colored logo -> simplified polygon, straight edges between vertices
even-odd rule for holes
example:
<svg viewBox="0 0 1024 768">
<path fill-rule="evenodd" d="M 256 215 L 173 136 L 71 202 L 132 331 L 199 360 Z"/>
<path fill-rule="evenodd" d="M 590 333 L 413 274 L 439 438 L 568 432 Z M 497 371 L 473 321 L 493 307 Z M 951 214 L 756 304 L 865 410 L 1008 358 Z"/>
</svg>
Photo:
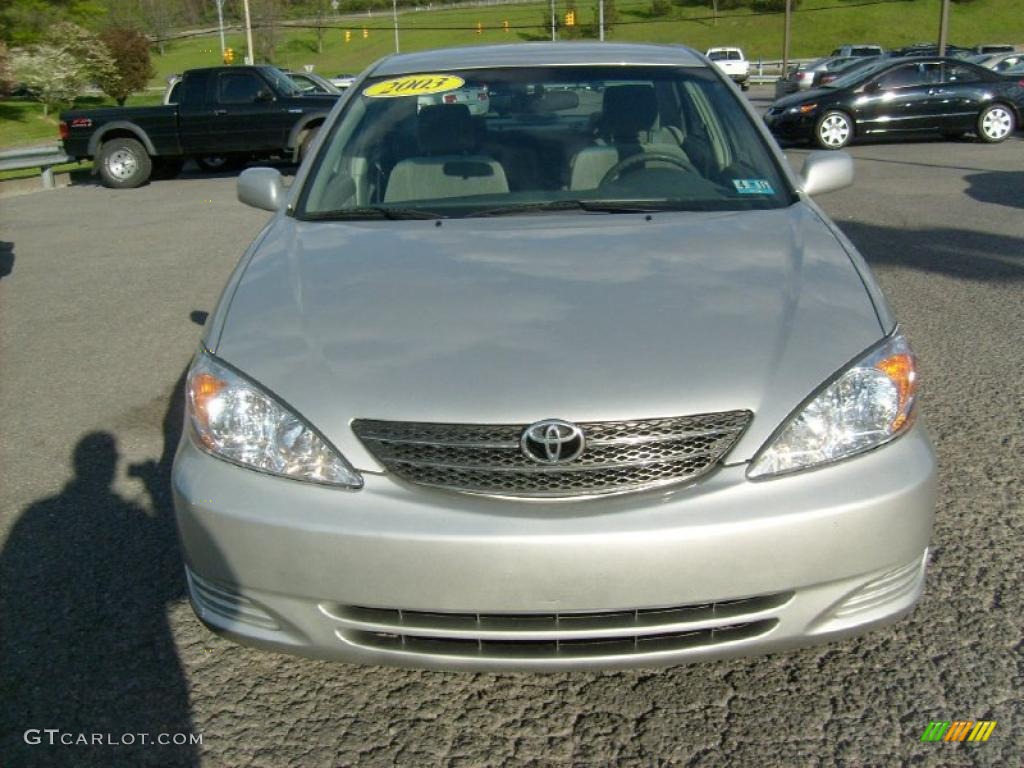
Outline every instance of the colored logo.
<svg viewBox="0 0 1024 768">
<path fill-rule="evenodd" d="M 952 742 L 983 742 L 988 740 L 995 728 L 997 721 L 931 721 L 922 735 L 920 740 L 926 742 L 935 742 L 939 741 Z"/>
<path fill-rule="evenodd" d="M 375 98 L 394 98 L 407 96 L 436 94 L 458 89 L 466 82 L 460 77 L 451 75 L 433 74 L 423 74 L 395 78 L 376 83 L 363 90 L 363 95 Z"/>
</svg>

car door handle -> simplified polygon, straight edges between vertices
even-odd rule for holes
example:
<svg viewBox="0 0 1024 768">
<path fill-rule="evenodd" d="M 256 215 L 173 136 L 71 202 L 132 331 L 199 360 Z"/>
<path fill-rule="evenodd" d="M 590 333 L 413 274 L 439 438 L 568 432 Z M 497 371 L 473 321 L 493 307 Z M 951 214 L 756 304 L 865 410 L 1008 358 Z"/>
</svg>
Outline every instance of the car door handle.
<svg viewBox="0 0 1024 768">
<path fill-rule="evenodd" d="M 215 109 L 214 111 L 214 115 L 218 116 L 222 116 L 227 114 L 227 110 L 225 109 Z"/>
</svg>

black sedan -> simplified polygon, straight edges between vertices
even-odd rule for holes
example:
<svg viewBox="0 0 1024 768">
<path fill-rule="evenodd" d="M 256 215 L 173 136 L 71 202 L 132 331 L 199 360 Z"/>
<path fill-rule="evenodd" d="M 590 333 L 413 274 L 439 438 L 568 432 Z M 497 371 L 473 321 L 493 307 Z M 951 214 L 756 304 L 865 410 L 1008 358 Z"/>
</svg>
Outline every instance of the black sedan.
<svg viewBox="0 0 1024 768">
<path fill-rule="evenodd" d="M 1019 82 L 966 62 L 952 58 L 923 57 L 911 59 L 881 59 L 871 66 L 846 74 L 824 87 L 782 98 L 773 103 L 763 119 L 777 138 L 788 141 L 811 141 L 824 149 L 841 149 L 856 137 L 875 135 L 899 136 L 923 133 L 939 133 L 952 138 L 972 131 L 984 142 L 1000 142 L 1009 137 L 1020 123 L 1024 97 L 1024 86 Z"/>
</svg>

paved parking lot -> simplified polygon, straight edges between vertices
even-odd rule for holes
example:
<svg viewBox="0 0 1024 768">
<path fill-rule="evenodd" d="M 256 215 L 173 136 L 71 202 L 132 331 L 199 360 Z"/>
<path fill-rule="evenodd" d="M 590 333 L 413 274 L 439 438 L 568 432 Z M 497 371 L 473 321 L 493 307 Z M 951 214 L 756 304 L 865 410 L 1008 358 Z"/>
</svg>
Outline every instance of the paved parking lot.
<svg viewBox="0 0 1024 768">
<path fill-rule="evenodd" d="M 206 766 L 467 765 L 1020 765 L 1024 756 L 1024 597 L 1020 552 L 1024 533 L 1024 310 L 1024 138 L 998 145 L 931 142 L 853 147 L 858 176 L 854 187 L 820 199 L 870 261 L 923 361 L 924 407 L 941 461 L 940 499 L 927 592 L 910 619 L 859 639 L 778 655 L 649 671 L 536 675 L 442 673 L 354 667 L 253 652 L 219 639 L 199 625 L 187 604 L 169 497 L 168 471 L 181 423 L 176 391 L 205 317 L 240 253 L 269 216 L 235 202 L 233 178 L 188 176 L 126 192 L 88 185 L 0 200 L 0 681 L 3 765 L 202 765 Z M 22 733 L 31 727 L 124 741 L 123 734 L 201 734 L 202 745 L 172 747 L 134 744 L 53 746 L 25 744 Z M 929 720 L 998 720 L 993 736 L 984 744 L 929 744 L 918 741 Z"/>
</svg>

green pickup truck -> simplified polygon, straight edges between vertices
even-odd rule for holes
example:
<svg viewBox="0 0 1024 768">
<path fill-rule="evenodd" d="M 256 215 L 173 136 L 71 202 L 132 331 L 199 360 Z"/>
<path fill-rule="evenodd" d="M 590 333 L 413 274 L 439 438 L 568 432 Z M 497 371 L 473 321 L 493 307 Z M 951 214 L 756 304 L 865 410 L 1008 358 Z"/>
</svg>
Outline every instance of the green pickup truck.
<svg viewBox="0 0 1024 768">
<path fill-rule="evenodd" d="M 60 131 L 65 153 L 77 159 L 94 159 L 96 171 L 106 187 L 134 188 L 152 178 L 171 178 L 178 174 L 187 158 L 222 157 L 235 166 L 249 160 L 275 156 L 300 161 L 339 96 L 304 95 L 286 74 L 271 66 L 242 66 L 186 70 L 177 93 L 178 103 L 152 107 L 110 108 L 66 111 L 60 115 Z"/>
</svg>

